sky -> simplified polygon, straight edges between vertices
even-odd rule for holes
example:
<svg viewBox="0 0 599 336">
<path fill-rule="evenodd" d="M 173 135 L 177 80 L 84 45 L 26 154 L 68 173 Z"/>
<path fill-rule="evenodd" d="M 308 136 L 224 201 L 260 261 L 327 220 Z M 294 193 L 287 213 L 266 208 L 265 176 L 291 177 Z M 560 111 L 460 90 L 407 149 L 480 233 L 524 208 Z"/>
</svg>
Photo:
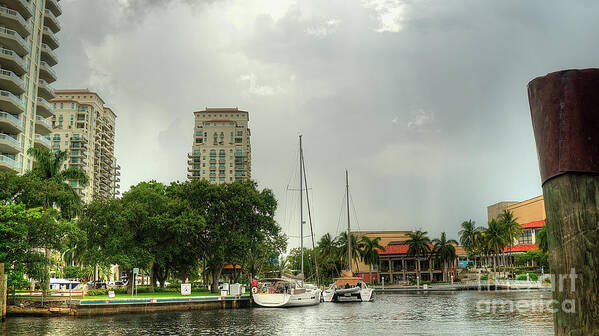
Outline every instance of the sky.
<svg viewBox="0 0 599 336">
<path fill-rule="evenodd" d="M 86 88 L 99 93 L 117 115 L 115 154 L 121 167 L 121 193 L 140 181 L 157 180 L 166 183 L 186 180 L 187 156 L 193 142 L 193 112 L 208 107 L 237 107 L 250 112 L 252 155 L 252 176 L 261 188 L 272 188 L 280 204 L 276 219 L 290 237 L 290 247 L 299 244 L 299 198 L 298 187 L 298 135 L 302 133 L 315 235 L 338 234 L 345 224 L 343 202 L 346 168 L 349 172 L 352 230 L 427 230 L 433 238 L 444 232 L 455 239 L 461 222 L 470 219 L 486 226 L 488 205 L 504 200 L 519 201 L 541 195 L 541 184 L 525 85 L 534 78 L 560 69 L 597 67 L 599 56 L 599 2 L 595 1 L 369 0 L 62 0 L 62 10 L 56 89 Z"/>
</svg>

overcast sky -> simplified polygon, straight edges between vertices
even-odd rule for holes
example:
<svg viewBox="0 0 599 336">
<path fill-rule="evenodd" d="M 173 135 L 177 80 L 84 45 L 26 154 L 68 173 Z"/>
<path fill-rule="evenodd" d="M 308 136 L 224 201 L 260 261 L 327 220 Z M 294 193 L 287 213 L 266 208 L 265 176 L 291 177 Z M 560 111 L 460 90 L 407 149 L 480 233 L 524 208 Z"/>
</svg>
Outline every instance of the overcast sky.
<svg viewBox="0 0 599 336">
<path fill-rule="evenodd" d="M 252 136 L 252 176 L 261 186 L 273 189 L 279 201 L 278 220 L 289 236 L 297 236 L 298 193 L 285 190 L 297 187 L 297 134 L 303 133 L 316 235 L 340 231 L 345 168 L 350 171 L 350 187 L 357 220 L 354 230 L 400 230 L 425 229 L 435 236 L 444 231 L 456 239 L 461 221 L 471 219 L 486 226 L 486 206 L 504 200 L 524 200 L 542 193 L 525 85 L 533 78 L 559 69 L 597 67 L 599 59 L 599 1 L 515 1 L 289 0 L 62 0 L 62 8 L 57 89 L 86 88 L 98 92 L 117 115 L 116 156 L 122 168 L 121 192 L 142 180 L 155 179 L 166 183 L 186 179 L 186 153 L 192 149 L 193 111 L 209 107 L 236 107 L 249 111 Z"/>
</svg>

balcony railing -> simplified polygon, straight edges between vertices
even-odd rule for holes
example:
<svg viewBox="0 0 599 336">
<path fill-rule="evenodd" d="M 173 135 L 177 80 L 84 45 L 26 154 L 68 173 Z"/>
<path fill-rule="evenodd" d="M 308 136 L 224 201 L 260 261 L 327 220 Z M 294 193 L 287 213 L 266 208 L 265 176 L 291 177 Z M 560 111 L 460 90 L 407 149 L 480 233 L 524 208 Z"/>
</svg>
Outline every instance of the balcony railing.
<svg viewBox="0 0 599 336">
<path fill-rule="evenodd" d="M 47 44 L 43 43 L 42 44 L 41 46 L 43 51 L 47 53 L 56 61 L 58 59 L 56 54 Z"/>
<path fill-rule="evenodd" d="M 54 110 L 53 109 L 52 105 L 49 103 L 44 99 L 40 97 L 37 98 L 38 104 L 39 106 L 40 104 L 44 107 L 50 111 Z"/>
<path fill-rule="evenodd" d="M 46 9 L 45 10 L 45 17 L 50 18 L 56 26 L 58 29 L 55 31 L 59 31 L 61 30 L 61 26 L 56 17 L 50 10 Z"/>
<path fill-rule="evenodd" d="M 3 48 L 0 48 L 0 53 L 11 57 L 13 59 L 20 65 L 24 68 L 26 68 L 26 66 L 25 62 L 22 57 L 18 55 L 18 54 L 11 50 Z"/>
<path fill-rule="evenodd" d="M 11 71 L 3 69 L 0 69 L 0 74 L 6 76 L 7 76 L 16 81 L 22 87 L 24 87 L 24 82 L 21 78 Z"/>
<path fill-rule="evenodd" d="M 52 125 L 49 121 L 44 118 L 40 116 L 36 116 L 37 123 L 38 122 L 42 124 L 47 128 L 50 130 L 52 130 Z"/>
<path fill-rule="evenodd" d="M 23 48 L 23 49 L 27 50 L 27 45 L 25 41 L 21 36 L 20 34 L 19 34 L 15 31 L 7 28 L 1 27 L 0 28 L 0 35 L 3 35 L 11 37 L 15 39 L 20 43 Z"/>
<path fill-rule="evenodd" d="M 50 138 L 49 136 L 43 136 L 39 134 L 36 134 L 35 136 L 35 140 L 43 144 L 47 145 L 47 147 L 51 147 L 51 143 Z"/>
<path fill-rule="evenodd" d="M 40 65 L 47 68 L 46 69 L 46 70 L 53 75 L 54 78 L 57 78 L 56 73 L 47 62 L 43 61 L 40 61 Z"/>
<path fill-rule="evenodd" d="M 41 86 L 49 92 L 53 96 L 55 96 L 55 91 L 45 80 L 41 79 L 39 79 L 39 86 Z"/>
<path fill-rule="evenodd" d="M 9 157 L 4 155 L 0 155 L 0 162 L 2 162 L 6 163 L 14 169 L 17 170 L 19 167 L 17 161 Z"/>
<path fill-rule="evenodd" d="M 19 141 L 12 137 L 6 134 L 0 133 L 0 140 L 3 140 L 8 142 L 11 143 L 17 147 L 19 147 L 21 146 L 19 142 Z"/>
<path fill-rule="evenodd" d="M 7 120 L 15 125 L 19 128 L 22 129 L 22 124 L 20 120 L 11 114 L 4 112 L 0 112 L 0 119 L 4 119 Z"/>
<path fill-rule="evenodd" d="M 29 29 L 29 25 L 28 23 L 18 11 L 4 7 L 1 7 L 0 5 L 0 12 L 15 17 L 17 21 L 18 21 L 24 26 L 28 29 L 27 30 Z"/>
<path fill-rule="evenodd" d="M 8 91 L 2 90 L 0 90 L 0 96 L 3 96 L 8 98 L 14 102 L 16 104 L 22 108 L 23 108 L 23 103 L 17 96 L 12 93 Z"/>
</svg>

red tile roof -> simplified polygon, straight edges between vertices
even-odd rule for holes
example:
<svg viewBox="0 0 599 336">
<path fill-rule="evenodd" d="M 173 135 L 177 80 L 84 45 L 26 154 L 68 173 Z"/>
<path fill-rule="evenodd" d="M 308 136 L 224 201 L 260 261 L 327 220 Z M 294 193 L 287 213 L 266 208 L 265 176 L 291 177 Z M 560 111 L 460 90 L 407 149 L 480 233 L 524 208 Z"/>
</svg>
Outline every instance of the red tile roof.
<svg viewBox="0 0 599 336">
<path fill-rule="evenodd" d="M 379 255 L 390 255 L 403 254 L 407 254 L 409 247 L 409 245 L 405 244 L 401 244 L 399 245 L 389 245 L 385 246 L 385 251 L 380 251 L 379 249 Z M 432 250 L 433 246 L 432 244 L 429 244 L 429 248 Z"/>
<path fill-rule="evenodd" d="M 511 248 L 511 252 L 526 252 L 530 250 L 538 250 L 539 248 L 539 246 L 534 244 L 523 244 L 519 245 L 513 246 Z M 504 252 L 510 252 L 510 247 L 506 247 L 504 250 Z"/>
<path fill-rule="evenodd" d="M 520 226 L 524 229 L 541 228 L 545 226 L 545 220 L 538 220 L 540 221 L 535 221 L 523 224 Z"/>
</svg>

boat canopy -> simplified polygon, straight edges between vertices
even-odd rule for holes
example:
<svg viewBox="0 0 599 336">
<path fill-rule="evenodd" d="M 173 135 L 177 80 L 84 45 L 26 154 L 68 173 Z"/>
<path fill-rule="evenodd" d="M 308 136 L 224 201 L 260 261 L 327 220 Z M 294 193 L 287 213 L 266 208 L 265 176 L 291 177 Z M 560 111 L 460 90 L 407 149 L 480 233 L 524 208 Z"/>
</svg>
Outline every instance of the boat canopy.
<svg viewBox="0 0 599 336">
<path fill-rule="evenodd" d="M 342 273 L 342 277 L 338 278 L 335 279 L 335 286 L 338 287 L 343 287 L 347 285 L 351 286 L 353 287 L 358 286 L 359 283 L 363 282 L 363 278 L 353 276 L 353 272 L 345 270 L 344 270 L 340 273 Z"/>
</svg>

